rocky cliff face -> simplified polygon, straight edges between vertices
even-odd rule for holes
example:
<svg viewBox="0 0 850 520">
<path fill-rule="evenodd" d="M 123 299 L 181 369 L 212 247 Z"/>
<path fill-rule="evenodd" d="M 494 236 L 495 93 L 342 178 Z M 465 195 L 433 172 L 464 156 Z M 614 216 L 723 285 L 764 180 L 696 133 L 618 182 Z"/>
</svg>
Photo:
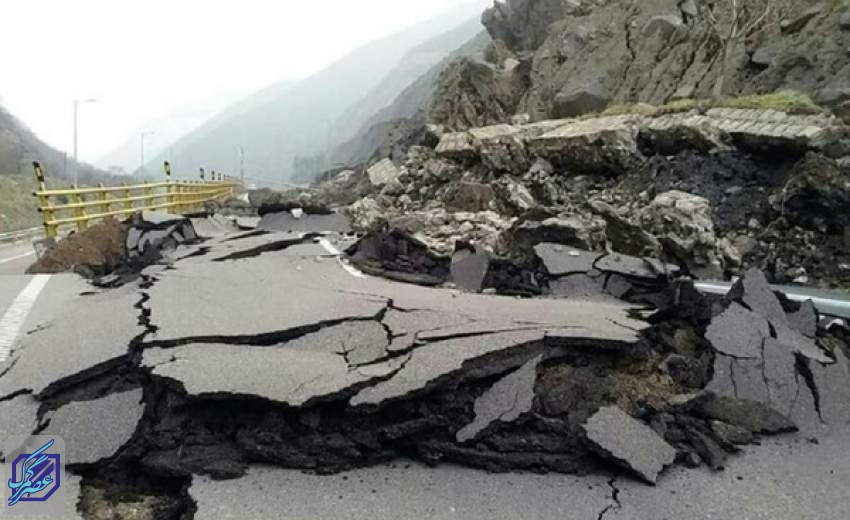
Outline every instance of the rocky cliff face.
<svg viewBox="0 0 850 520">
<path fill-rule="evenodd" d="M 509 0 L 497 3 L 483 15 L 482 21 L 501 48 L 488 74 L 481 73 L 481 63 L 459 63 L 444 73 L 442 85 L 431 111 L 432 119 L 458 130 L 483 122 L 507 122 L 512 114 L 528 114 L 532 120 L 573 116 L 600 111 L 616 103 L 642 102 L 660 105 L 677 99 L 772 92 L 787 89 L 804 92 L 840 115 L 850 117 L 850 90 L 845 79 L 850 78 L 850 31 L 846 25 L 850 4 L 844 1 L 796 2 L 788 0 L 765 1 L 772 7 L 766 18 L 738 38 L 725 38 L 730 22 L 723 3 L 716 9 L 717 25 L 710 23 L 706 10 L 710 4 L 701 0 Z M 507 85 L 527 85 L 510 99 L 503 94 Z M 752 12 L 747 15 L 757 21 L 760 13 Z M 465 82 L 456 81 L 458 77 L 470 78 Z"/>
</svg>

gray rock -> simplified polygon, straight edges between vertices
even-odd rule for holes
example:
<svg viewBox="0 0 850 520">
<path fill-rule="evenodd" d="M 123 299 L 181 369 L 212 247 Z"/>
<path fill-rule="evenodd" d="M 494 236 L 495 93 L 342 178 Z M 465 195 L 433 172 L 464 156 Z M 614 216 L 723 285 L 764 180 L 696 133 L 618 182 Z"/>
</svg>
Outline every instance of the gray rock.
<svg viewBox="0 0 850 520">
<path fill-rule="evenodd" d="M 765 339 L 770 337 L 770 327 L 767 320 L 762 316 L 749 310 L 734 301 L 727 310 L 714 318 L 708 327 L 705 336 L 715 349 L 725 355 L 737 358 L 760 358 Z"/>
<path fill-rule="evenodd" d="M 594 212 L 606 221 L 606 236 L 613 250 L 619 253 L 637 256 L 659 256 L 662 251 L 661 243 L 651 234 L 638 225 L 618 214 L 614 207 L 600 201 L 592 200 L 588 203 Z"/>
<path fill-rule="evenodd" d="M 512 229 L 515 247 L 531 249 L 535 245 L 546 242 L 565 245 L 585 250 L 597 250 L 603 248 L 605 241 L 605 221 L 593 215 L 586 215 L 576 214 L 549 218 L 541 222 L 527 221 L 519 223 Z"/>
<path fill-rule="evenodd" d="M 674 190 L 659 195 L 646 207 L 641 210 L 638 217 L 643 228 L 657 237 L 668 254 L 676 258 L 678 262 L 687 265 L 692 273 L 708 278 L 716 277 L 720 273 L 721 267 L 720 256 L 717 251 L 718 243 L 712 218 L 712 209 L 708 199 L 680 191 Z"/>
<path fill-rule="evenodd" d="M 489 210 L 491 204 L 495 198 L 495 193 L 492 187 L 485 184 L 469 182 L 460 182 L 452 187 L 445 197 L 444 203 L 447 210 L 453 212 L 477 212 Z"/>
<path fill-rule="evenodd" d="M 724 441 L 730 444 L 743 446 L 751 444 L 754 439 L 753 433 L 744 428 L 719 421 L 711 421 L 711 427 L 713 432 Z"/>
<path fill-rule="evenodd" d="M 450 276 L 451 281 L 457 286 L 465 290 L 473 292 L 479 292 L 482 290 L 485 278 L 489 270 L 490 260 L 489 254 L 481 248 L 475 248 L 474 251 L 464 248 L 456 251 L 452 258 Z"/>
<path fill-rule="evenodd" d="M 477 150 L 472 137 L 468 132 L 455 132 L 444 134 L 441 138 L 436 150 L 437 154 L 443 157 L 460 160 L 472 158 L 477 155 Z"/>
<path fill-rule="evenodd" d="M 127 239 L 126 244 L 127 251 L 131 251 L 136 250 L 142 236 L 142 232 L 139 228 L 131 227 L 128 231 Z"/>
<path fill-rule="evenodd" d="M 675 461 L 676 450 L 655 433 L 650 427 L 632 417 L 616 406 L 603 407 L 589 419 L 583 427 L 590 442 L 594 444 L 603 456 L 631 470 L 638 476 L 650 483 L 655 484 L 660 473 Z"/>
<path fill-rule="evenodd" d="M 401 174 L 401 172 L 390 159 L 384 159 L 370 167 L 367 171 L 368 176 L 370 181 L 373 186 L 380 187 L 385 185 L 391 181 L 397 179 Z"/>
<path fill-rule="evenodd" d="M 850 30 L 850 9 L 845 9 L 844 13 L 841 16 L 839 20 L 839 24 L 841 28 L 846 30 Z"/>
<path fill-rule="evenodd" d="M 43 435 L 58 435 L 64 439 L 66 447 L 66 464 L 93 464 L 113 456 L 128 442 L 134 433 L 144 410 L 141 388 L 121 393 L 114 394 L 92 401 L 72 402 L 65 405 L 54 412 L 50 418 L 50 422 Z"/>
<path fill-rule="evenodd" d="M 514 421 L 524 414 L 531 411 L 534 401 L 534 390 L 536 379 L 536 369 L 543 356 L 537 356 L 518 369 L 499 380 L 480 397 L 474 403 L 475 416 L 473 421 L 457 432 L 456 436 L 457 442 L 464 442 L 474 439 L 483 431 L 495 423 L 509 423 Z"/>
</svg>

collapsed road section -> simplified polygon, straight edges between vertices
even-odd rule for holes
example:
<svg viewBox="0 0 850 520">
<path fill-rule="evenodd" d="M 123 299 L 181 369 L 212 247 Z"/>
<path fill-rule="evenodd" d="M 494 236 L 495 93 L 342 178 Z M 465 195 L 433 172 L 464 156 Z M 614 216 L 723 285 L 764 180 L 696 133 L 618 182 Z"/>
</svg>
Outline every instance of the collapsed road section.
<svg viewBox="0 0 850 520">
<path fill-rule="evenodd" d="M 226 234 L 195 244 L 178 245 L 167 257 L 142 269 L 136 281 L 114 289 L 81 292 L 71 310 L 44 317 L 45 325 L 25 336 L 0 372 L 0 409 L 3 437 L 19 431 L 61 434 L 69 448 L 68 469 L 80 479 L 78 513 L 89 518 L 135 506 L 158 518 L 190 517 L 195 508 L 193 482 L 243 478 L 257 463 L 327 474 L 408 458 L 432 465 L 451 463 L 490 470 L 625 475 L 653 485 L 671 465 L 720 469 L 763 436 L 796 432 L 812 440 L 850 420 L 846 403 L 850 396 L 847 335 L 840 329 L 820 330 L 813 310 L 772 292 L 761 272 L 752 269 L 724 298 L 701 295 L 688 280 L 673 280 L 664 264 L 625 256 L 588 255 L 562 246 L 542 245 L 536 249 L 551 288 L 545 296 L 524 299 L 407 284 L 373 277 L 353 276 L 309 234 L 251 232 Z M 579 275 L 595 282 L 572 283 Z M 557 293 L 577 285 L 582 291 Z"/>
</svg>

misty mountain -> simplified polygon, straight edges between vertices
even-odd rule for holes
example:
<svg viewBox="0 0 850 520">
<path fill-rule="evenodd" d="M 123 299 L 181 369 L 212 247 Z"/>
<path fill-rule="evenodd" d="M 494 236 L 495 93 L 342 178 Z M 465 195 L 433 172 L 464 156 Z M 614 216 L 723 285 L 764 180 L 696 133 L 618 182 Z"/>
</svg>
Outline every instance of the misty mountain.
<svg viewBox="0 0 850 520">
<path fill-rule="evenodd" d="M 455 59 L 480 55 L 491 41 L 491 37 L 481 28 L 479 23 L 474 26 L 480 31 L 473 37 L 460 42 L 454 42 L 449 53 L 443 53 L 440 59 L 426 67 L 421 67 L 416 80 L 401 91 L 391 103 L 378 110 L 374 111 L 371 115 L 350 138 L 336 146 L 331 153 L 331 163 L 351 165 L 364 162 L 391 153 L 384 147 L 391 146 L 397 134 L 405 132 L 404 127 L 415 127 L 425 123 L 423 111 L 430 105 L 441 73 Z M 459 34 L 442 35 L 424 46 L 446 43 Z M 412 61 L 417 62 L 416 56 L 419 49 L 414 49 L 402 62 Z M 404 121 L 417 117 L 419 121 Z M 402 76 L 403 71 L 393 72 Z M 399 67 L 406 69 L 406 64 Z"/>
<path fill-rule="evenodd" d="M 292 178 L 294 171 L 293 163 L 296 158 L 323 157 L 299 162 L 309 168 L 320 169 L 326 167 L 325 152 L 352 136 L 375 111 L 391 103 L 403 89 L 455 48 L 481 30 L 479 19 L 482 2 L 468 2 L 445 14 L 392 35 L 361 46 L 343 58 L 309 78 L 294 84 L 275 84 L 234 106 L 168 147 L 170 152 L 151 159 L 146 168 L 158 168 L 164 159 L 170 160 L 177 174 L 194 176 L 199 167 L 239 174 L 239 149 L 244 149 L 246 178 L 251 181 L 284 182 Z M 420 46 L 415 62 L 398 67 L 407 53 Z M 446 43 L 433 42 L 433 38 L 445 34 Z"/>
<path fill-rule="evenodd" d="M 37 225 L 41 218 L 37 211 L 37 204 L 31 193 L 36 186 L 32 165 L 33 161 L 40 161 L 44 170 L 48 188 L 66 187 L 74 182 L 69 177 L 73 171 L 73 158 L 66 158 L 65 154 L 47 145 L 19 120 L 0 106 L 0 232 Z M 79 164 L 79 185 L 89 185 L 117 183 L 118 179 L 87 164 Z"/>
</svg>

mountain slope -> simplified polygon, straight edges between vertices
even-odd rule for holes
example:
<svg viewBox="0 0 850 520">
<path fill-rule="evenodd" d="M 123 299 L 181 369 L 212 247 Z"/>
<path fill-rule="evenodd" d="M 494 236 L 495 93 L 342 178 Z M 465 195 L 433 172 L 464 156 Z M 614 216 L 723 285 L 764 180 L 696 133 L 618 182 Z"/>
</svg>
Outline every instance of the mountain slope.
<svg viewBox="0 0 850 520">
<path fill-rule="evenodd" d="M 340 135 L 354 132 L 371 113 L 352 113 L 342 122 L 337 122 L 348 109 L 363 99 L 363 94 L 373 90 L 410 49 L 479 15 L 480 3 L 466 3 L 450 12 L 396 34 L 362 46 L 315 75 L 292 86 L 274 85 L 263 92 L 263 102 L 257 102 L 254 95 L 246 100 L 238 114 L 224 114 L 172 145 L 170 159 L 176 171 L 197 171 L 197 167 L 233 172 L 238 148 L 244 147 L 246 176 L 271 181 L 285 181 L 291 177 L 293 159 L 321 153 L 341 140 Z M 165 156 L 153 158 L 149 168 L 161 163 Z M 386 97 L 391 101 L 397 92 L 390 92 Z M 416 79 L 414 74 L 407 83 Z"/>
<path fill-rule="evenodd" d="M 39 161 L 44 169 L 48 187 L 66 186 L 74 182 L 64 176 L 64 171 L 73 172 L 73 159 L 68 159 L 66 164 L 65 154 L 50 147 L 42 141 L 20 121 L 0 106 L 0 232 L 34 226 L 40 223 L 40 216 L 37 212 L 35 199 L 31 194 L 35 187 L 32 162 Z M 106 184 L 117 179 L 86 164 L 80 164 L 79 169 L 79 184 L 84 185 L 92 185 L 102 182 Z"/>
</svg>

